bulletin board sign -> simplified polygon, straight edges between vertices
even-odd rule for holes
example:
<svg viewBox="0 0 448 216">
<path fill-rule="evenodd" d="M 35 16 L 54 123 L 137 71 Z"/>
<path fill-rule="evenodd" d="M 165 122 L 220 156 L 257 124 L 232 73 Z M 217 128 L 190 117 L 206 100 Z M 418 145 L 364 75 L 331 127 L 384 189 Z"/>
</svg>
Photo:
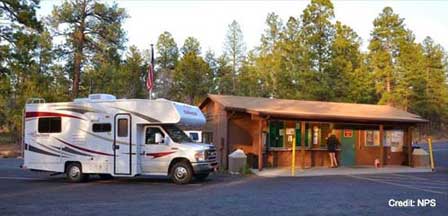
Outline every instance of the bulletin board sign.
<svg viewBox="0 0 448 216">
<path fill-rule="evenodd" d="M 286 135 L 295 135 L 295 128 L 287 128 L 286 131 Z"/>
<path fill-rule="evenodd" d="M 353 130 L 349 129 L 344 129 L 343 133 L 344 137 L 349 137 L 347 138 L 353 137 Z"/>
</svg>

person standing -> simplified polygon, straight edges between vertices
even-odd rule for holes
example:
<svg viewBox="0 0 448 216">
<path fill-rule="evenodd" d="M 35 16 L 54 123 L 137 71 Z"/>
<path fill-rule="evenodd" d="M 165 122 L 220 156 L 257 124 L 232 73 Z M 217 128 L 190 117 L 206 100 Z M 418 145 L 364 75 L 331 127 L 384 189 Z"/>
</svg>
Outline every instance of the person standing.
<svg viewBox="0 0 448 216">
<path fill-rule="evenodd" d="M 334 130 L 333 130 L 328 134 L 327 141 L 327 147 L 329 154 L 331 166 L 331 168 L 335 168 L 338 167 L 338 163 L 336 157 L 336 148 L 339 144 L 339 141 L 336 136 Z"/>
</svg>

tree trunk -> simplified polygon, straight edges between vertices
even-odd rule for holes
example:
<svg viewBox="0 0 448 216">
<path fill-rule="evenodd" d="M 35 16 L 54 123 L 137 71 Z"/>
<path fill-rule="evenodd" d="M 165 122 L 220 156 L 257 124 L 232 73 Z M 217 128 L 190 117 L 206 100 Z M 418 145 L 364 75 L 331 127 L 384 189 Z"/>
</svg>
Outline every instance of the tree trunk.
<svg viewBox="0 0 448 216">
<path fill-rule="evenodd" d="M 79 85 L 81 72 L 81 68 L 83 57 L 83 50 L 85 42 L 85 21 L 87 14 L 87 2 L 84 1 L 81 6 L 82 8 L 83 6 L 83 12 L 81 20 L 79 24 L 79 27 L 75 30 L 74 35 L 74 45 L 75 49 L 74 54 L 73 77 L 72 94 L 72 98 L 77 98 L 79 93 Z"/>
<path fill-rule="evenodd" d="M 72 98 L 76 98 L 78 97 L 79 85 L 80 76 L 82 57 L 82 50 L 81 53 L 78 49 L 75 51 L 74 58 L 74 66 L 73 81 L 72 94 Z"/>
</svg>

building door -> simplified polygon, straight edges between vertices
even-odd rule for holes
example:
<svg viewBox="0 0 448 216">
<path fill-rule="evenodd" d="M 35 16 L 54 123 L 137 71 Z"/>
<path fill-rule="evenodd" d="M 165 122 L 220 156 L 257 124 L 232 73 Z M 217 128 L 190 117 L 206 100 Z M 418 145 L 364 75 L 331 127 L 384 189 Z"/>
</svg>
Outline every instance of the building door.
<svg viewBox="0 0 448 216">
<path fill-rule="evenodd" d="M 355 152 L 356 134 L 354 130 L 352 129 L 344 129 L 342 130 L 341 139 L 341 151 L 340 155 L 341 159 L 340 158 L 341 165 L 346 166 L 354 166 L 355 164 Z"/>
<path fill-rule="evenodd" d="M 271 121 L 269 125 L 269 147 L 284 147 L 283 143 L 284 127 L 284 123 L 281 121 Z"/>
<path fill-rule="evenodd" d="M 120 175 L 130 175 L 131 173 L 132 148 L 131 141 L 131 116 L 128 114 L 115 114 L 114 141 L 113 145 L 114 153 L 114 173 Z"/>
</svg>

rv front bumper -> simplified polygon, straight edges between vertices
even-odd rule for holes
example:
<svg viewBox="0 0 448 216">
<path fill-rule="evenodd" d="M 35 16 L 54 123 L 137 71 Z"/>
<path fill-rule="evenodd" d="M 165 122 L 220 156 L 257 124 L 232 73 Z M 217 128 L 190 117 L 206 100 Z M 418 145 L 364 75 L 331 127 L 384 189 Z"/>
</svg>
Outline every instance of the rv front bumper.
<svg viewBox="0 0 448 216">
<path fill-rule="evenodd" d="M 217 168 L 217 162 L 200 162 L 198 163 L 192 163 L 192 167 L 194 172 L 194 174 L 200 174 L 214 172 Z"/>
</svg>

